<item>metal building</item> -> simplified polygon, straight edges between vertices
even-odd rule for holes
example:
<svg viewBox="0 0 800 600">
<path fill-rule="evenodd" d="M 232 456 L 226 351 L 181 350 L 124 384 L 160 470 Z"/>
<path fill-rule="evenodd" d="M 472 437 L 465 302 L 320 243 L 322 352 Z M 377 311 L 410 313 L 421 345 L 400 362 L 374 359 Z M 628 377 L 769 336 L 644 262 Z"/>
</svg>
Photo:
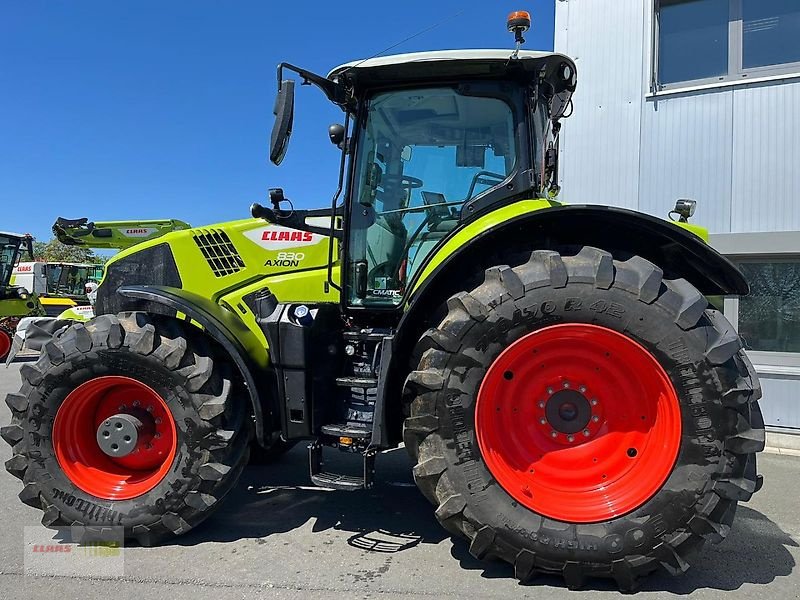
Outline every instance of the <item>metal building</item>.
<svg viewBox="0 0 800 600">
<path fill-rule="evenodd" d="M 666 217 L 678 198 L 693 198 L 699 203 L 693 221 L 711 229 L 711 243 L 739 263 L 751 282 L 752 293 L 746 298 L 724 300 L 725 315 L 737 326 L 761 378 L 764 394 L 762 405 L 771 445 L 800 448 L 800 3 L 796 0 L 556 0 L 555 49 L 576 59 L 579 87 L 574 97 L 574 113 L 561 130 L 563 200 L 575 203 L 593 202 L 623 206 Z"/>
</svg>

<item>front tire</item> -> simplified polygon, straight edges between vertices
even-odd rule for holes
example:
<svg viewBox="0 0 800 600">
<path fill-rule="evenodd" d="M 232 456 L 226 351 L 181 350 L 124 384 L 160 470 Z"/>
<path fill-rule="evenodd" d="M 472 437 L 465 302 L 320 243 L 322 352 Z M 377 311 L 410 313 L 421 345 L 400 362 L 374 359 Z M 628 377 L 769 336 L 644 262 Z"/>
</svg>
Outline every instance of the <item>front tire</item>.
<svg viewBox="0 0 800 600">
<path fill-rule="evenodd" d="M 100 316 L 85 324 L 75 323 L 45 345 L 38 362 L 21 366 L 23 384 L 18 393 L 7 395 L 6 402 L 12 410 L 12 423 L 2 429 L 2 438 L 13 447 L 13 457 L 5 463 L 7 470 L 25 483 L 19 499 L 43 511 L 42 523 L 47 526 L 73 526 L 73 536 L 101 537 L 109 527 L 123 527 L 125 536 L 146 545 L 187 532 L 210 515 L 234 485 L 247 462 L 249 438 L 246 406 L 231 394 L 231 382 L 200 337 L 183 331 L 176 322 L 139 313 Z M 134 443 L 124 456 L 113 456 L 126 443 Z M 132 422 L 139 427 L 128 432 Z"/>
<path fill-rule="evenodd" d="M 448 530 L 470 540 L 470 553 L 479 558 L 497 557 L 514 565 L 516 578 L 527 582 L 538 572 L 562 574 L 569 588 L 581 587 L 588 576 L 613 578 L 622 590 L 634 591 L 643 577 L 660 567 L 675 575 L 688 569 L 687 559 L 707 541 L 719 542 L 728 534 L 738 501 L 747 501 L 757 488 L 755 454 L 765 446 L 758 381 L 731 325 L 685 280 L 665 280 L 659 268 L 637 256 L 621 263 L 597 248 L 583 248 L 575 257 L 537 250 L 523 266 L 488 268 L 483 285 L 450 298 L 446 318 L 421 338 L 421 361 L 405 382 L 412 413 L 403 430 L 406 447 L 416 462 L 414 478 L 422 492 L 437 506 L 436 517 Z"/>
</svg>

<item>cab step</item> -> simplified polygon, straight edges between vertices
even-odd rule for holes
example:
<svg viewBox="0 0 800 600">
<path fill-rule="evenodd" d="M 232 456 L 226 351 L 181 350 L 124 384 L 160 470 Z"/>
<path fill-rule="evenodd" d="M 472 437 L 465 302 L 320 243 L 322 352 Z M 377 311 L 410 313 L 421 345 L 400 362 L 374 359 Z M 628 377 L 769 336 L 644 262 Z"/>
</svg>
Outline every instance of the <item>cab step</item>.
<svg viewBox="0 0 800 600">
<path fill-rule="evenodd" d="M 343 437 L 352 438 L 360 442 L 365 441 L 369 441 L 372 435 L 372 429 L 358 424 L 330 424 L 321 426 L 321 432 L 325 435 L 339 438 Z"/>
<path fill-rule="evenodd" d="M 344 491 L 354 491 L 372 488 L 374 484 L 375 468 L 375 458 L 378 450 L 368 449 L 360 453 L 362 458 L 363 466 L 362 476 L 347 475 L 323 471 L 324 464 L 323 455 L 323 445 L 316 439 L 308 446 L 309 454 L 310 476 L 313 483 L 318 486 Z"/>
<path fill-rule="evenodd" d="M 378 378 L 372 377 L 346 376 L 348 377 L 340 377 L 335 380 L 337 385 L 341 387 L 360 388 L 368 389 L 377 388 L 378 384 Z"/>
</svg>

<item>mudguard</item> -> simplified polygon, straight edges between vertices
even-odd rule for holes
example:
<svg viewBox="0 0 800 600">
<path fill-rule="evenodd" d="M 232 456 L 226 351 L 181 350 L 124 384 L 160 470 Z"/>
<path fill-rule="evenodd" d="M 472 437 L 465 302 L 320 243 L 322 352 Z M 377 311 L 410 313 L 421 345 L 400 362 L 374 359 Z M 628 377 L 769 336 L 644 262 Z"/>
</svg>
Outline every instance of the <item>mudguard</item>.
<svg viewBox="0 0 800 600">
<path fill-rule="evenodd" d="M 189 320 L 198 325 L 227 352 L 239 371 L 245 384 L 251 401 L 256 427 L 256 435 L 260 444 L 265 445 L 263 404 L 261 400 L 263 391 L 254 377 L 254 373 L 266 364 L 266 349 L 244 323 L 224 308 L 208 299 L 191 292 L 168 286 L 132 285 L 119 287 L 116 293 L 124 298 L 125 310 L 142 311 L 173 316 L 180 312 Z M 261 366 L 257 361 L 259 357 L 252 352 L 259 347 L 264 359 Z M 267 417 L 273 419 L 272 408 L 268 406 L 270 413 Z"/>
<path fill-rule="evenodd" d="M 435 253 L 428 257 L 412 283 L 411 306 L 417 302 L 431 282 L 438 281 L 450 268 L 469 268 L 475 257 L 498 253 L 497 248 L 526 247 L 534 249 L 592 246 L 606 250 L 622 258 L 638 255 L 649 260 L 663 269 L 667 278 L 684 278 L 707 296 L 746 295 L 749 290 L 747 281 L 736 266 L 706 243 L 707 230 L 690 224 L 669 222 L 650 215 L 622 208 L 592 205 L 569 205 L 551 206 L 545 201 L 530 200 L 513 204 L 469 222 L 455 232 Z"/>
</svg>

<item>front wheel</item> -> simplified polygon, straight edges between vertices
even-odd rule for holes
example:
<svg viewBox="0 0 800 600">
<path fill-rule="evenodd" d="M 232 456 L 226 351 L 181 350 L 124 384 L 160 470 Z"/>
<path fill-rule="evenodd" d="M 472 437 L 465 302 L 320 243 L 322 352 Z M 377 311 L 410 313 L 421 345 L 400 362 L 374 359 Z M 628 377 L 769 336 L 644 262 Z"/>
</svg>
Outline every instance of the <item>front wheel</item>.
<svg viewBox="0 0 800 600">
<path fill-rule="evenodd" d="M 707 540 L 718 542 L 729 532 L 738 500 L 748 500 L 757 487 L 755 455 L 764 445 L 763 423 L 757 401 L 761 391 L 732 326 L 685 280 L 664 280 L 661 270 L 638 256 L 621 263 L 599 249 L 585 248 L 573 257 L 537 250 L 525 265 L 487 269 L 484 284 L 450 298 L 446 318 L 421 338 L 421 362 L 407 380 L 406 391 L 413 404 L 403 432 L 407 448 L 417 462 L 413 473 L 420 489 L 437 507 L 436 516 L 449 531 L 467 537 L 474 557 L 497 557 L 513 564 L 517 578 L 527 582 L 536 572 L 561 573 L 569 587 L 579 588 L 587 577 L 613 577 L 622 590 L 634 590 L 643 577 L 661 566 L 675 575 L 688 569 L 687 559 Z"/>
<path fill-rule="evenodd" d="M 99 537 L 111 527 L 124 527 L 124 535 L 146 545 L 186 532 L 209 516 L 230 490 L 247 462 L 249 438 L 246 405 L 231 393 L 232 383 L 199 335 L 189 335 L 176 322 L 139 313 L 100 316 L 85 324 L 77 323 L 62 331 L 44 346 L 38 362 L 21 366 L 22 388 L 5 399 L 13 414 L 11 425 L 2 428 L 2 436 L 13 448 L 13 457 L 5 463 L 8 471 L 24 481 L 20 500 L 43 511 L 42 523 L 47 526 L 73 526 L 73 535 Z"/>
</svg>

